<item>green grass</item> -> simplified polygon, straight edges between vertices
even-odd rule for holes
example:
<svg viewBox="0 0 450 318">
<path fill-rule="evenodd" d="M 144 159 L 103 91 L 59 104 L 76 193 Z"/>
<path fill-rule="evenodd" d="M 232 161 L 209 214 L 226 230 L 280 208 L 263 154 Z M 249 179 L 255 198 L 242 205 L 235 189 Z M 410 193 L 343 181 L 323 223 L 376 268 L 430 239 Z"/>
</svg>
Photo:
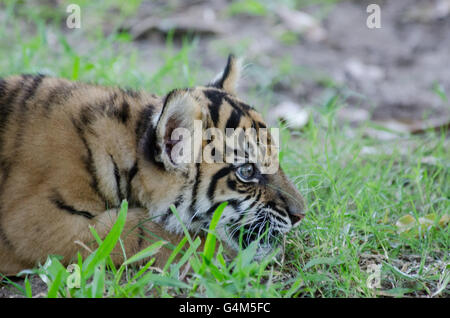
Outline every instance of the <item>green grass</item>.
<svg viewBox="0 0 450 318">
<path fill-rule="evenodd" d="M 334 94 L 330 99 L 314 107 L 309 123 L 299 132 L 282 128 L 281 165 L 307 199 L 308 211 L 302 225 L 285 239 L 286 251 L 283 260 L 254 262 L 255 246 L 250 246 L 228 264 L 223 258 L 221 245 L 214 237 L 214 223 L 210 229 L 205 249 L 197 253 L 198 239 L 187 236 L 175 249 L 173 257 L 185 246 L 186 251 L 178 263 L 171 261 L 160 271 L 153 270 L 152 261 L 140 268 L 133 267 L 133 262 L 143 257 L 151 257 L 163 243 L 158 243 L 131 257 L 118 269 L 111 265 L 109 254 L 115 244 L 120 244 L 119 237 L 126 214 L 126 202 L 122 207 L 117 223 L 96 251 L 68 271 L 54 255 L 40 267 L 24 273 L 26 279 L 23 286 L 4 278 L 3 283 L 27 297 L 34 296 L 29 279 L 38 275 L 48 284 L 47 297 L 172 297 L 178 295 L 197 297 L 310 297 L 449 296 L 449 227 L 435 224 L 423 229 L 399 234 L 395 223 L 403 216 L 409 214 L 415 219 L 434 213 L 437 220 L 450 212 L 450 145 L 447 131 L 431 132 L 420 135 L 400 135 L 387 142 L 366 136 L 367 128 L 380 129 L 369 121 L 356 128 L 336 121 L 336 111 L 345 105 L 345 98 Z M 19 7 L 8 1 L 0 4 L 3 14 L 0 19 L 0 75 L 38 72 L 78 80 L 143 89 L 162 95 L 173 88 L 207 83 L 214 71 L 202 69 L 195 41 L 185 41 L 178 47 L 169 38 L 165 47 L 153 54 L 157 68 L 151 72 L 141 65 L 146 65 L 141 53 L 127 34 L 118 32 L 118 23 L 110 33 L 90 21 L 91 28 L 72 31 L 62 30 L 59 23 L 65 14 L 42 6 Z M 370 265 L 381 265 L 381 287 L 373 289 L 368 287 Z M 258 92 L 257 85 L 269 88 L 283 79 L 274 76 L 269 85 L 257 80 L 251 89 Z M 265 90 L 262 99 L 260 110 L 271 103 L 270 91 Z M 288 70 L 278 69 L 269 72 L 288 76 Z M 185 274 L 183 270 L 187 263 L 192 269 L 192 273 Z M 77 280 L 76 272 L 80 274 L 79 288 L 73 287 Z M 127 8 L 120 17 L 131 14 L 132 8 Z M 439 89 L 439 95 L 446 99 L 445 92 Z M 274 68 L 284 65 L 274 62 Z M 220 207 L 214 217 L 220 217 Z"/>
</svg>

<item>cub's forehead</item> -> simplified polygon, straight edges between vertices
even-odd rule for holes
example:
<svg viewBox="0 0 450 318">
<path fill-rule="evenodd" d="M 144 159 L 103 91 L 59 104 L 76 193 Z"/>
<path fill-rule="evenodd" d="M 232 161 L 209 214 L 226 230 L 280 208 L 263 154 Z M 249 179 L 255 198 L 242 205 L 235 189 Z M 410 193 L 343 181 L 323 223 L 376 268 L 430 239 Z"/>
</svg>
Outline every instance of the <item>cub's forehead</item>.
<svg viewBox="0 0 450 318">
<path fill-rule="evenodd" d="M 252 107 L 235 96 L 221 89 L 210 87 L 197 87 L 192 92 L 194 96 L 198 101 L 206 110 L 209 114 L 210 123 L 209 127 L 216 127 L 220 129 L 231 128 L 255 128 L 257 131 L 260 128 L 268 128 L 261 114 Z"/>
</svg>

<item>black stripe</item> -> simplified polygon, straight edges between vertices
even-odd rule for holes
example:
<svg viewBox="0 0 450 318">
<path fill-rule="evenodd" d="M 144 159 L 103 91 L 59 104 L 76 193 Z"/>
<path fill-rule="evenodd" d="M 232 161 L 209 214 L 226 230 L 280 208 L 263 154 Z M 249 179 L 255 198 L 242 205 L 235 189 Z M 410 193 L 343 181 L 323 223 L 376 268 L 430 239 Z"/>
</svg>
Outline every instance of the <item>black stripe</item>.
<svg viewBox="0 0 450 318">
<path fill-rule="evenodd" d="M 13 244 L 12 243 L 8 238 L 2 227 L 1 217 L 2 215 L 2 210 L 0 205 L 0 239 L 9 250 L 13 250 L 14 248 Z"/>
<path fill-rule="evenodd" d="M 217 126 L 219 118 L 219 113 L 225 94 L 224 92 L 214 89 L 208 89 L 204 91 L 205 96 L 209 99 L 211 103 L 208 106 L 211 117 L 215 126 Z"/>
<path fill-rule="evenodd" d="M 245 201 L 245 199 L 243 200 L 231 199 L 226 201 L 228 201 L 228 206 L 232 206 L 233 208 L 237 210 L 240 204 Z"/>
<path fill-rule="evenodd" d="M 223 91 L 211 88 L 212 89 L 206 89 L 202 92 L 206 95 L 204 96 L 209 99 L 211 103 L 212 104 L 221 105 L 223 101 L 223 100 L 227 94 L 228 93 L 223 92 Z"/>
<path fill-rule="evenodd" d="M 22 81 L 20 83 L 18 88 L 20 92 L 23 92 L 23 96 L 21 101 L 18 101 L 18 104 L 22 111 L 26 107 L 25 103 L 28 99 L 28 96 L 32 96 L 34 94 L 34 90 L 30 88 L 32 88 L 34 82 L 36 81 L 41 82 L 36 78 L 38 77 L 29 74 L 25 74 L 21 75 L 21 77 Z"/>
<path fill-rule="evenodd" d="M 13 89 L 6 93 L 6 97 L 4 100 L 0 98 L 0 152 L 1 154 L 2 144 L 3 146 L 2 136 L 10 116 L 13 112 L 14 108 L 13 104 L 18 94 L 21 89 L 21 87 L 20 83 L 18 84 L 16 84 L 16 85 Z M 5 80 L 2 84 L 3 89 L 6 90 L 4 87 L 5 83 Z"/>
<path fill-rule="evenodd" d="M 225 128 L 231 128 L 235 129 L 238 127 L 242 116 L 238 111 L 234 110 L 233 110 L 230 116 L 227 121 Z"/>
<path fill-rule="evenodd" d="M 59 85 L 51 89 L 44 104 L 45 109 L 47 110 L 47 114 L 46 115 L 52 110 L 52 106 L 59 104 L 64 101 L 67 101 L 70 95 L 71 96 L 72 95 L 72 91 L 77 87 L 76 83 L 72 83 L 70 84 L 63 82 Z"/>
<path fill-rule="evenodd" d="M 281 218 L 277 215 L 273 213 L 272 214 L 271 213 L 272 217 L 279 221 L 281 223 L 287 225 L 288 223 L 286 220 Z"/>
<path fill-rule="evenodd" d="M 29 80 L 35 78 L 30 75 L 22 75 L 21 77 L 22 81 L 18 81 L 12 89 L 6 95 L 6 99 L 2 101 L 0 99 L 0 154 L 2 153 L 3 143 L 3 137 L 9 117 L 13 114 L 14 110 L 19 110 L 20 107 L 19 115 L 22 117 L 20 121 L 17 121 L 18 129 L 14 145 L 15 154 L 14 154 L 9 157 L 13 158 L 17 158 L 17 148 L 20 146 L 24 127 L 24 118 L 27 114 L 24 105 L 26 101 L 24 98 L 20 103 L 17 104 L 19 107 L 14 106 L 17 97 L 22 90 L 25 90 L 26 85 Z M 13 162 L 8 162 L 0 159 L 1 165 L 5 172 L 2 179 L 0 186 L 0 191 L 3 189 L 8 177 Z M 29 92 L 25 93 L 25 97 L 30 93 Z"/>
<path fill-rule="evenodd" d="M 231 190 L 236 191 L 237 187 L 237 183 L 236 181 L 231 179 L 227 179 L 227 185 Z"/>
<path fill-rule="evenodd" d="M 79 117 L 80 118 L 80 122 L 86 127 L 89 128 L 90 124 L 91 125 L 95 118 L 95 113 L 94 109 L 90 106 L 86 106 L 81 109 Z"/>
<path fill-rule="evenodd" d="M 211 104 L 209 105 L 209 109 L 211 117 L 211 118 L 215 126 L 219 125 L 218 124 L 219 118 L 219 114 L 221 106 L 221 104 Z"/>
<path fill-rule="evenodd" d="M 213 121 L 216 126 L 218 122 L 219 116 L 219 112 L 224 100 L 229 103 L 237 113 L 236 115 L 240 115 L 244 114 L 248 115 L 248 112 L 254 108 L 244 103 L 234 100 L 231 95 L 230 95 L 225 92 L 215 89 L 205 89 L 204 91 L 205 97 L 210 100 L 209 109 Z M 230 126 L 233 126 L 230 121 Z M 229 127 L 227 122 L 227 127 Z"/>
<path fill-rule="evenodd" d="M 130 114 L 130 106 L 128 102 L 127 101 L 123 101 L 121 108 L 118 115 L 120 121 L 124 124 L 126 124 L 129 118 Z"/>
<path fill-rule="evenodd" d="M 144 107 L 144 109 L 140 111 L 136 125 L 135 131 L 136 139 L 136 143 L 138 144 L 140 140 L 144 135 L 147 130 L 154 111 L 154 106 L 150 104 L 149 104 Z"/>
<path fill-rule="evenodd" d="M 170 208 L 163 214 L 160 220 L 161 223 L 166 224 L 167 224 L 167 221 L 170 215 L 172 215 L 172 212 Z"/>
<path fill-rule="evenodd" d="M 91 181 L 90 185 L 92 189 L 101 199 L 105 204 L 105 206 L 113 206 L 113 204 L 107 200 L 104 194 L 100 191 L 98 177 L 95 168 L 93 160 L 92 150 L 91 150 L 83 133 L 83 131 L 79 123 L 72 118 L 72 123 L 76 129 L 78 135 L 85 147 L 87 154 L 83 159 L 84 164 L 87 171 L 91 177 Z"/>
<path fill-rule="evenodd" d="M 116 162 L 115 161 L 112 155 L 110 155 L 110 158 L 113 164 L 114 170 L 113 172 L 114 174 L 116 185 L 116 194 L 119 201 L 120 203 L 124 199 L 124 195 L 122 193 L 120 183 L 120 172 Z"/>
<path fill-rule="evenodd" d="M 2 78 L 0 78 L 0 100 L 2 99 L 5 94 L 6 88 L 6 84 L 7 84 L 5 80 Z"/>
<path fill-rule="evenodd" d="M 9 250 L 13 250 L 14 248 L 14 247 L 11 242 L 6 235 L 6 234 L 2 229 L 0 226 L 0 239 Z"/>
<path fill-rule="evenodd" d="M 156 161 L 156 155 L 162 151 L 161 147 L 157 144 L 156 139 L 156 129 L 152 126 L 148 127 L 144 142 L 143 143 L 143 148 L 144 156 L 147 160 L 151 162 L 157 167 L 161 170 L 165 170 L 164 164 L 162 162 Z"/>
<path fill-rule="evenodd" d="M 3 104 L 2 101 L 3 98 L 6 94 L 6 87 L 7 83 L 4 79 L 0 78 L 0 154 L 1 156 L 3 140 L 2 135 L 4 131 L 4 126 L 6 123 L 8 118 L 11 111 L 11 106 L 6 104 Z M 2 160 L 0 156 L 0 169 L 7 164 L 2 161 Z"/>
<path fill-rule="evenodd" d="M 217 184 L 218 180 L 228 175 L 232 168 L 231 166 L 226 166 L 228 167 L 225 167 L 220 170 L 212 176 L 210 184 L 208 190 L 207 194 L 209 199 L 212 201 L 214 196 L 214 194 Z"/>
<path fill-rule="evenodd" d="M 27 124 L 27 118 L 29 117 L 28 108 L 29 107 L 28 102 L 34 96 L 40 85 L 45 75 L 40 74 L 36 76 L 26 75 L 23 76 L 26 81 L 32 80 L 29 85 L 24 85 L 25 92 L 22 98 L 18 103 L 20 107 L 20 111 L 19 115 L 22 117 L 17 122 L 18 128 L 14 145 L 15 153 L 13 157 L 17 157 L 18 150 L 23 143 L 24 130 Z"/>
<path fill-rule="evenodd" d="M 39 74 L 36 76 L 34 76 L 32 81 L 31 85 L 26 88 L 26 93 L 22 101 L 22 102 L 24 106 L 26 102 L 34 96 L 40 85 L 45 77 L 43 74 Z"/>
<path fill-rule="evenodd" d="M 234 209 L 238 210 L 239 205 L 246 200 L 244 199 L 245 200 L 229 199 L 231 200 L 227 200 L 228 204 L 228 206 L 232 206 Z M 211 216 L 222 202 L 217 202 L 206 211 L 205 215 L 207 216 Z M 204 218 L 203 216 L 202 219 Z"/>
<path fill-rule="evenodd" d="M 0 158 L 0 169 L 4 170 L 3 171 L 2 179 L 0 181 L 0 199 L 2 194 L 5 189 L 5 186 L 9 176 L 11 169 L 11 163 L 7 162 L 7 161 Z"/>
<path fill-rule="evenodd" d="M 162 216 L 160 221 L 165 224 L 170 216 L 173 215 L 173 214 L 170 208 L 168 208 L 165 214 Z M 174 203 L 173 204 L 177 210 L 181 203 L 182 204 L 184 200 L 182 195 L 179 195 L 176 199 Z"/>
<path fill-rule="evenodd" d="M 0 126 L 1 128 L 6 121 L 8 115 L 12 112 L 13 104 L 18 94 L 22 88 L 21 83 L 17 83 L 15 87 L 8 91 L 5 95 L 6 95 L 6 99 L 2 100 L 0 100 L 0 111 L 1 109 L 0 118 Z"/>
<path fill-rule="evenodd" d="M 98 108 L 105 112 L 106 109 L 106 113 L 109 118 L 115 119 L 120 123 L 126 124 L 127 121 L 129 117 L 129 113 L 130 107 L 127 101 L 123 100 L 121 104 L 117 106 L 117 97 L 118 97 L 116 92 L 114 92 L 109 98 L 108 100 L 101 104 Z"/>
<path fill-rule="evenodd" d="M 65 202 L 64 201 L 60 194 L 55 190 L 54 190 L 52 195 L 48 198 L 54 205 L 60 209 L 65 211 L 73 215 L 76 215 L 84 217 L 88 219 L 91 219 L 95 217 L 92 213 L 86 211 L 80 210 L 75 209 L 74 207 L 69 205 Z"/>
<path fill-rule="evenodd" d="M 256 198 L 255 199 L 249 206 L 248 209 L 250 209 L 254 207 L 258 202 L 259 204 L 260 197 L 261 199 L 262 192 L 259 188 L 259 191 Z"/>
<path fill-rule="evenodd" d="M 201 176 L 200 163 L 196 163 L 196 167 L 195 165 L 196 171 L 195 182 L 193 186 L 191 200 L 191 204 L 189 209 L 192 214 L 195 213 L 197 198 L 199 185 L 201 180 Z"/>
<path fill-rule="evenodd" d="M 137 123 L 136 130 L 136 136 L 137 142 L 141 144 L 142 150 L 144 154 L 144 158 L 153 163 L 157 167 L 162 170 L 164 170 L 164 166 L 162 162 L 157 162 L 155 159 L 157 154 L 162 151 L 156 141 L 156 128 L 151 125 L 151 117 L 153 113 L 153 106 L 149 105 L 143 110 L 142 110 L 139 116 L 140 117 Z M 174 92 L 172 92 L 166 97 L 166 100 Z M 140 141 L 142 138 L 142 142 Z"/>
<path fill-rule="evenodd" d="M 176 199 L 175 203 L 173 205 L 176 207 L 174 208 L 178 208 L 184 201 L 184 199 L 182 195 L 179 195 Z"/>
<path fill-rule="evenodd" d="M 287 212 L 280 209 L 277 205 L 275 201 L 270 201 L 266 203 L 266 206 L 273 210 L 274 211 L 278 212 L 280 215 L 285 216 L 287 215 Z"/>
<path fill-rule="evenodd" d="M 135 162 L 131 169 L 127 172 L 127 181 L 126 194 L 127 200 L 132 201 L 132 199 L 135 200 L 132 197 L 131 190 L 131 183 L 133 179 L 136 175 L 138 171 L 138 169 L 137 162 Z"/>
<path fill-rule="evenodd" d="M 179 206 L 184 202 L 184 198 L 182 194 L 181 194 L 180 195 L 179 194 L 175 200 L 175 202 L 171 205 L 174 205 L 177 210 Z M 170 211 L 171 211 L 170 207 L 169 210 Z"/>
<path fill-rule="evenodd" d="M 129 96 L 133 98 L 139 98 L 140 96 L 140 92 L 133 90 L 129 88 L 124 88 L 126 89 L 120 89 L 124 94 Z"/>
<path fill-rule="evenodd" d="M 224 95 L 225 100 L 236 110 L 240 111 L 246 114 L 248 114 L 248 111 L 252 110 L 253 108 L 250 106 L 244 103 L 236 101 L 233 99 L 232 99 L 230 95 L 226 95 L 225 97 Z"/>
<path fill-rule="evenodd" d="M 219 203 L 216 203 L 207 210 L 205 214 L 207 215 L 205 216 L 211 216 L 222 202 L 217 202 Z"/>
<path fill-rule="evenodd" d="M 142 249 L 142 245 L 144 241 L 145 234 L 144 232 L 143 225 L 142 225 L 138 226 L 139 233 L 138 236 L 138 249 L 140 250 Z"/>
</svg>

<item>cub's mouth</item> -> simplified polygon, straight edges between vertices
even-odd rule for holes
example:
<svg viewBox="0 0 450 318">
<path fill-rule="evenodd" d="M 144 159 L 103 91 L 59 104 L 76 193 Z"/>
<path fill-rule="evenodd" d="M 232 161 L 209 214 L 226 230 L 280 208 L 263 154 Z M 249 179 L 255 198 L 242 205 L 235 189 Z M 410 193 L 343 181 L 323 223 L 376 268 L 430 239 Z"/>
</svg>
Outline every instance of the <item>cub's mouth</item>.
<svg viewBox="0 0 450 318">
<path fill-rule="evenodd" d="M 291 224 L 282 227 L 271 222 L 269 216 L 262 216 L 246 222 L 230 223 L 224 226 L 226 242 L 237 251 L 247 248 L 253 243 L 257 243 L 257 252 L 256 259 L 259 259 L 270 254 L 282 245 L 285 236 L 293 227 Z"/>
<path fill-rule="evenodd" d="M 273 229 L 269 226 L 263 224 L 258 223 L 254 224 L 248 224 L 240 227 L 239 230 L 236 230 L 230 233 L 232 241 L 241 248 L 246 248 L 252 243 L 256 241 L 258 242 L 258 245 L 268 247 L 276 248 L 282 241 L 283 237 L 283 233 L 277 230 Z"/>
</svg>

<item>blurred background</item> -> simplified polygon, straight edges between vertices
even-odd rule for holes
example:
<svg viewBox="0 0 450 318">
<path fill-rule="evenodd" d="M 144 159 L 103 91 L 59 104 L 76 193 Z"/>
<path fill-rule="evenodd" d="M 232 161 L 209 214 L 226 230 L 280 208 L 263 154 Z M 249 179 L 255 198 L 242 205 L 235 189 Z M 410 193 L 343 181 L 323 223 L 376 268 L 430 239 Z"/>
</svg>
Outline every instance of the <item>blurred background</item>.
<svg viewBox="0 0 450 318">
<path fill-rule="evenodd" d="M 301 127 L 307 120 L 311 109 L 319 109 L 338 103 L 337 118 L 353 124 L 370 120 L 393 130 L 416 133 L 430 126 L 437 128 L 448 125 L 450 112 L 447 95 L 450 90 L 450 0 L 392 0 L 378 1 L 300 0 L 216 0 L 210 1 L 194 0 L 68 1 L 62 0 L 23 1 L 0 0 L 0 72 L 2 76 L 13 73 L 38 72 L 113 85 L 117 84 L 164 94 L 173 87 L 206 84 L 223 68 L 227 54 L 232 53 L 245 58 L 246 68 L 241 85 L 241 93 L 257 108 L 271 114 L 270 119 L 283 118 L 293 127 Z M 369 16 L 367 5 L 377 3 L 381 10 L 381 28 L 370 29 L 366 23 Z M 73 12 L 67 12 L 69 4 L 77 4 L 80 9 L 80 28 L 69 28 L 67 22 Z M 379 138 L 390 138 L 384 132 Z"/>
</svg>

